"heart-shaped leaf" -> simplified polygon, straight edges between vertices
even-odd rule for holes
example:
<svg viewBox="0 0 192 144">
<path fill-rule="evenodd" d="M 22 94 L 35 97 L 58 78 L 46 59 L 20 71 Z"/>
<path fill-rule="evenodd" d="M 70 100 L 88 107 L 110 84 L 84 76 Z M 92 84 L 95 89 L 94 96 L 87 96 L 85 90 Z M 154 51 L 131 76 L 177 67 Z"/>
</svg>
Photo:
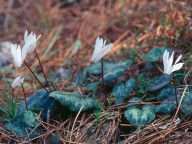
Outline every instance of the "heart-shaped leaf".
<svg viewBox="0 0 192 144">
<path fill-rule="evenodd" d="M 51 93 L 50 93 L 49 97 L 51 97 L 60 102 L 61 104 L 62 105 L 68 107 L 71 111 L 78 112 L 81 108 L 82 106 L 82 111 L 83 111 L 94 108 L 96 105 L 96 100 L 94 98 L 82 96 L 77 92 L 79 91 L 70 92 L 72 93 L 66 92 L 62 92 L 56 91 Z"/>
<path fill-rule="evenodd" d="M 126 68 L 131 66 L 133 62 L 129 59 L 126 60 L 122 62 L 119 62 L 115 68 L 104 75 L 104 81 L 108 83 L 113 82 L 123 74 Z M 101 78 L 100 81 L 101 83 Z"/>
<path fill-rule="evenodd" d="M 133 89 L 135 87 L 136 83 L 135 79 L 132 78 L 130 79 L 124 83 L 122 82 L 115 85 L 113 89 L 113 94 L 116 99 L 115 103 L 118 104 L 118 103 L 123 101 L 123 100 L 127 98 Z"/>
<path fill-rule="evenodd" d="M 153 79 L 152 80 L 148 88 L 149 91 L 156 91 L 162 88 L 168 84 L 170 83 L 172 77 L 170 76 L 172 75 L 168 75 L 165 74 L 161 75 L 157 77 L 156 77 Z"/>
<path fill-rule="evenodd" d="M 127 109 L 135 107 L 138 108 L 139 106 L 139 104 L 138 103 L 142 101 L 141 98 L 135 97 L 134 97 L 130 99 L 128 105 Z"/>
<path fill-rule="evenodd" d="M 56 101 L 52 98 L 50 98 L 48 93 L 43 89 L 42 89 L 40 90 L 33 95 L 28 98 L 27 99 L 28 109 L 32 111 L 34 111 L 34 110 L 39 112 L 42 111 L 41 116 L 42 118 L 46 118 L 47 114 L 47 112 L 49 109 L 52 115 L 56 109 L 56 107 L 57 101 Z M 20 113 L 26 110 L 25 104 L 24 100 L 18 107 L 18 112 Z"/>
<path fill-rule="evenodd" d="M 39 135 L 37 134 L 39 133 L 35 133 L 39 130 L 36 128 L 37 129 L 33 129 L 40 123 L 35 119 L 39 116 L 37 114 L 30 111 L 24 111 L 21 113 L 16 117 L 9 123 L 5 124 L 5 128 L 13 132 L 19 137 L 27 137 L 27 134 L 31 133 L 29 136 L 29 138 L 33 138 Z M 27 133 L 26 134 L 26 129 L 29 132 Z M 32 133 L 31 132 L 32 130 Z"/>
<path fill-rule="evenodd" d="M 145 105 L 140 109 L 136 107 L 127 108 L 129 109 L 124 112 L 124 114 L 125 118 L 133 125 L 146 125 L 153 121 L 155 118 L 155 114 L 154 109 L 155 111 L 155 106 L 151 105 Z"/>
<path fill-rule="evenodd" d="M 96 63 L 94 63 L 92 64 L 87 67 L 86 68 L 87 72 L 88 72 L 95 75 L 101 74 L 101 62 L 100 61 Z M 111 70 L 115 68 L 117 64 L 113 62 L 108 62 L 104 61 L 104 73 L 106 73 Z"/>
<path fill-rule="evenodd" d="M 169 86 L 161 90 L 157 96 L 157 100 L 160 101 L 171 98 L 174 98 L 175 96 L 175 94 L 173 86 Z"/>
<path fill-rule="evenodd" d="M 165 50 L 169 50 L 168 51 L 171 55 L 172 51 L 172 50 L 168 48 L 164 47 L 157 47 L 159 48 L 155 48 L 151 49 L 148 53 L 147 51 L 146 58 L 146 60 L 149 62 L 154 62 L 159 60 L 162 59 L 163 55 L 165 51 Z"/>
<path fill-rule="evenodd" d="M 157 112 L 155 113 L 160 113 L 169 114 L 173 113 L 176 107 L 176 102 L 175 98 L 170 98 L 165 100 L 161 103 L 161 104 L 157 106 L 155 111 Z"/>
<path fill-rule="evenodd" d="M 122 75 L 124 72 L 125 68 L 120 68 L 116 69 L 113 69 L 115 70 L 111 71 L 104 75 L 104 81 L 108 83 L 113 82 L 118 78 L 121 76 L 122 76 Z M 101 78 L 100 81 L 101 83 Z"/>
</svg>

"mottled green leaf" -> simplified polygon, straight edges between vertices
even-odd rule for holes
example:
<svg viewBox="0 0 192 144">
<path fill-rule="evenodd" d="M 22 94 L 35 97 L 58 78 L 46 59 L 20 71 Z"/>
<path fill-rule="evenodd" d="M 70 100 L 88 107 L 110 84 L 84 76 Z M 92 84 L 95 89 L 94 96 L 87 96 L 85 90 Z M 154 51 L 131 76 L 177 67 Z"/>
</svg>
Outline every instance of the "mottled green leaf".
<svg viewBox="0 0 192 144">
<path fill-rule="evenodd" d="M 128 109 L 131 108 L 135 107 L 138 108 L 139 106 L 139 104 L 138 103 L 142 101 L 141 98 L 135 97 L 134 97 L 130 99 L 128 105 Z"/>
<path fill-rule="evenodd" d="M 119 68 L 117 69 L 113 69 L 115 70 L 111 71 L 104 75 L 104 81 L 108 83 L 110 82 L 114 82 L 115 80 L 121 76 L 122 76 L 122 75 L 124 72 L 125 68 Z M 101 79 L 100 80 L 101 82 Z"/>
<path fill-rule="evenodd" d="M 169 86 L 161 90 L 157 96 L 157 100 L 160 101 L 171 98 L 174 98 L 175 96 L 174 87 L 173 86 Z"/>
<path fill-rule="evenodd" d="M 125 111 L 124 114 L 125 117 L 131 124 L 136 125 L 146 125 L 153 121 L 155 118 L 155 114 L 154 109 L 155 111 L 155 106 L 151 105 L 145 105 L 140 109 L 135 107 L 127 108 L 129 109 Z"/>
<path fill-rule="evenodd" d="M 50 98 L 48 93 L 43 89 L 40 90 L 33 95 L 28 98 L 27 99 L 28 109 L 32 111 L 34 111 L 34 110 L 39 112 L 42 111 L 41 116 L 42 118 L 46 118 L 47 114 L 47 112 L 49 109 L 51 114 L 54 113 L 54 112 L 56 108 L 57 101 L 56 101 L 52 98 Z M 23 101 L 18 107 L 18 112 L 20 113 L 26 110 L 25 102 Z"/>
<path fill-rule="evenodd" d="M 121 76 L 122 76 L 122 75 L 127 67 L 131 66 L 133 62 L 129 59 L 126 60 L 122 62 L 119 62 L 115 68 L 104 75 L 104 81 L 108 83 L 113 82 L 118 78 Z M 100 81 L 101 83 L 101 78 Z"/>
<path fill-rule="evenodd" d="M 162 59 L 163 55 L 163 52 L 164 54 L 165 50 L 168 50 L 168 53 L 169 51 L 171 55 L 172 51 L 172 50 L 168 48 L 164 47 L 157 47 L 159 48 L 155 48 L 151 49 L 148 53 L 147 51 L 146 58 L 146 60 L 149 62 L 154 62 L 159 60 Z"/>
<path fill-rule="evenodd" d="M 72 93 L 66 92 L 62 92 L 57 91 L 50 93 L 49 97 L 51 97 L 60 102 L 61 104 L 62 105 L 68 107 L 71 111 L 78 112 L 83 106 L 82 111 L 86 111 L 85 110 L 94 108 L 96 104 L 96 100 L 95 99 L 90 97 L 82 96 L 77 92 L 79 91 L 70 92 Z"/>
<path fill-rule="evenodd" d="M 9 123 L 5 124 L 5 128 L 9 130 L 10 131 L 14 132 L 18 137 L 27 137 L 26 129 L 28 132 L 29 133 L 33 130 L 32 134 L 29 135 L 30 138 L 34 138 L 34 137 L 38 136 L 37 131 L 37 129 L 33 129 L 40 123 L 35 119 L 39 116 L 38 115 L 30 111 L 24 111 L 16 117 Z"/>
<path fill-rule="evenodd" d="M 86 68 L 87 72 L 92 73 L 90 74 L 95 74 L 96 75 L 101 74 L 101 62 L 100 61 L 96 63 L 94 63 L 92 64 L 87 67 Z M 108 73 L 107 72 L 114 69 L 115 68 L 117 64 L 113 62 L 108 62 L 104 61 L 104 73 Z"/>
<path fill-rule="evenodd" d="M 117 68 L 125 68 L 130 67 L 133 63 L 133 61 L 129 59 L 126 60 L 121 62 L 119 62 L 116 67 Z"/>
<path fill-rule="evenodd" d="M 122 82 L 115 85 L 113 89 L 113 94 L 116 99 L 115 103 L 117 104 L 117 103 L 121 102 L 128 97 L 131 92 L 135 86 L 136 84 L 136 83 L 135 79 L 132 78 L 130 79 L 124 83 Z"/>
<path fill-rule="evenodd" d="M 157 106 L 155 111 L 157 112 L 155 113 L 160 113 L 169 114 L 173 113 L 176 107 L 176 102 L 175 98 L 170 98 L 165 100 L 161 103 L 161 104 Z"/>
<path fill-rule="evenodd" d="M 161 75 L 157 77 L 156 77 L 153 79 L 152 80 L 150 84 L 147 89 L 150 91 L 156 91 L 162 88 L 168 84 L 170 83 L 172 77 L 170 76 L 172 75 L 168 75 L 164 74 L 162 75 Z"/>
</svg>

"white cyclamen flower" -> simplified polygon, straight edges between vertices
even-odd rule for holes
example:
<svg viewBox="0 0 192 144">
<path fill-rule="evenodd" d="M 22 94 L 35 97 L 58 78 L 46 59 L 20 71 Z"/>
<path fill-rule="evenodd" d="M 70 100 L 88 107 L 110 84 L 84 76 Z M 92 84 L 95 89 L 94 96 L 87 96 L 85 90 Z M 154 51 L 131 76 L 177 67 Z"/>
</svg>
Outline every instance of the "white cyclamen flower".
<svg viewBox="0 0 192 144">
<path fill-rule="evenodd" d="M 102 38 L 99 37 L 96 39 L 94 51 L 91 59 L 93 62 L 99 62 L 97 61 L 101 60 L 102 57 L 108 53 L 111 49 L 113 45 L 112 43 L 105 46 L 106 42 L 106 39 L 104 42 Z"/>
<path fill-rule="evenodd" d="M 37 40 L 42 36 L 40 34 L 37 38 L 36 36 L 32 31 L 28 36 L 28 31 L 26 30 L 24 34 L 24 45 L 22 51 L 22 55 L 24 60 L 25 58 L 27 53 L 29 53 L 33 51 L 34 51 L 34 48 L 35 50 Z"/>
<path fill-rule="evenodd" d="M 21 50 L 20 45 L 15 44 L 11 44 L 11 52 L 13 56 L 15 65 L 17 67 L 21 67 L 23 60 Z"/>
<path fill-rule="evenodd" d="M 175 71 L 176 71 L 182 68 L 182 67 L 184 63 L 177 63 L 181 60 L 182 56 L 181 54 L 176 60 L 174 64 L 173 63 L 174 52 L 172 52 L 172 54 L 170 58 L 169 57 L 169 52 L 166 50 L 163 55 L 163 60 L 164 70 L 164 74 L 165 74 L 169 75 Z"/>
<path fill-rule="evenodd" d="M 23 84 L 24 78 L 23 76 L 20 76 L 16 78 L 13 82 L 11 86 L 13 87 L 11 88 L 14 88 L 18 86 L 21 86 L 22 82 Z"/>
</svg>

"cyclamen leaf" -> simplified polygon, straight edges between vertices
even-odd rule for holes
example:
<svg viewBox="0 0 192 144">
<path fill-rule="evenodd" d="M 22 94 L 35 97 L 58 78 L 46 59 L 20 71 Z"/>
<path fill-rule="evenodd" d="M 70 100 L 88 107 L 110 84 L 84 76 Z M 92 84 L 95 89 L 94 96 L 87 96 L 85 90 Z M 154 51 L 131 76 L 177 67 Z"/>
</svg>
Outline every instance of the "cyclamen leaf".
<svg viewBox="0 0 192 144">
<path fill-rule="evenodd" d="M 157 112 L 155 113 L 160 113 L 169 114 L 173 113 L 176 107 L 176 102 L 175 98 L 170 98 L 165 100 L 158 106 L 157 106 L 155 111 Z"/>
<path fill-rule="evenodd" d="M 147 89 L 150 91 L 156 91 L 162 88 L 168 84 L 170 83 L 172 77 L 170 76 L 172 75 L 168 75 L 165 74 L 161 75 L 157 77 L 156 76 L 153 80 L 152 78 L 152 81 L 148 87 Z"/>
<path fill-rule="evenodd" d="M 129 101 L 128 108 L 127 109 L 134 107 L 138 108 L 139 106 L 139 104 L 138 103 L 142 101 L 141 98 L 135 97 L 131 98 Z"/>
<path fill-rule="evenodd" d="M 33 95 L 28 98 L 27 99 L 28 109 L 31 110 L 42 111 L 41 116 L 42 118 L 46 118 L 47 114 L 47 111 L 50 110 L 50 113 L 53 114 L 56 109 L 56 107 L 57 101 L 52 98 L 48 97 L 49 94 L 43 89 L 40 90 Z M 25 104 L 24 100 L 18 107 L 18 112 L 20 113 L 26 110 Z"/>
<path fill-rule="evenodd" d="M 166 49 L 167 50 L 168 50 L 169 53 L 172 53 L 172 50 L 170 48 L 162 47 L 157 47 L 159 48 L 155 48 L 151 49 L 148 53 L 147 51 L 146 58 L 146 60 L 149 62 L 154 62 L 160 60 L 158 59 L 162 59 L 163 55 Z"/>
<path fill-rule="evenodd" d="M 118 78 L 121 76 L 122 76 L 123 72 L 124 72 L 125 68 L 120 68 L 118 69 L 114 69 L 114 70 L 109 72 L 104 75 L 104 81 L 110 83 L 108 82 L 113 82 Z M 101 79 L 100 80 L 101 82 Z"/>
<path fill-rule="evenodd" d="M 116 99 L 115 103 L 117 104 L 127 98 L 135 86 L 136 82 L 135 79 L 132 78 L 130 79 L 124 83 L 123 82 L 119 83 L 114 86 L 113 91 L 114 96 Z"/>
<path fill-rule="evenodd" d="M 145 105 L 141 108 L 143 109 L 135 108 L 137 107 L 132 107 L 125 111 L 124 114 L 125 117 L 131 124 L 136 125 L 146 125 L 153 121 L 155 118 L 155 111 L 154 113 L 155 106 L 151 105 Z"/>
<path fill-rule="evenodd" d="M 173 86 L 169 86 L 165 88 L 160 91 L 157 96 L 157 100 L 160 101 L 171 98 L 175 98 L 175 95 Z"/>
<path fill-rule="evenodd" d="M 111 82 L 113 82 L 123 74 L 126 68 L 131 66 L 133 62 L 131 61 L 133 60 L 128 59 L 127 60 L 120 62 L 119 62 L 115 68 L 104 75 L 104 81 L 108 83 Z M 100 81 L 101 83 L 101 78 Z"/>
<path fill-rule="evenodd" d="M 27 138 L 28 140 L 28 133 L 32 132 L 29 136 L 30 140 L 31 139 L 35 137 L 38 136 L 38 132 L 37 134 L 38 129 L 34 127 L 37 127 L 39 123 L 36 119 L 38 116 L 37 114 L 30 111 L 25 111 L 23 112 L 16 117 L 9 123 L 5 124 L 6 129 L 7 129 L 13 132 L 19 137 Z M 29 132 L 27 133 L 26 134 L 26 129 Z"/>
<path fill-rule="evenodd" d="M 68 107 L 71 111 L 78 112 L 81 108 L 82 106 L 82 111 L 83 111 L 94 108 L 96 105 L 96 101 L 95 99 L 90 97 L 80 96 L 78 92 L 76 91 L 75 91 L 71 93 L 67 92 L 62 92 L 56 91 L 51 93 L 50 93 L 49 97 L 53 98 L 61 103 L 61 105 Z"/>
<path fill-rule="evenodd" d="M 101 74 L 101 62 L 96 62 L 98 63 L 94 63 L 90 65 L 87 67 L 86 68 L 87 72 L 95 75 Z M 110 72 L 109 71 L 114 69 L 115 68 L 117 64 L 113 62 L 110 62 L 104 61 L 104 73 Z"/>
</svg>

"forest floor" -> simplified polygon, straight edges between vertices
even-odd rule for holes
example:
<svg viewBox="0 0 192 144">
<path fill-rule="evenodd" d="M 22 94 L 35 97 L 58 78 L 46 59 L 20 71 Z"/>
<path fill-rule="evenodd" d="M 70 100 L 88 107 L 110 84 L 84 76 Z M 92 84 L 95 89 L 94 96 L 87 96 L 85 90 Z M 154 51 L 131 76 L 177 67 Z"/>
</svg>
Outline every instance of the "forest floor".
<svg viewBox="0 0 192 144">
<path fill-rule="evenodd" d="M 23 35 L 25 30 L 32 31 L 41 36 L 37 43 L 36 49 L 40 57 L 45 72 L 49 81 L 52 81 L 58 91 L 70 91 L 78 89 L 83 93 L 89 93 L 84 86 L 74 86 L 74 79 L 78 76 L 79 72 L 86 67 L 91 64 L 91 57 L 94 49 L 95 39 L 100 35 L 109 42 L 113 43 L 113 47 L 109 54 L 104 58 L 114 62 L 119 62 L 128 59 L 133 59 L 133 65 L 127 70 L 125 76 L 121 79 L 129 77 L 137 78 L 139 74 L 143 72 L 145 65 L 145 54 L 150 50 L 157 47 L 168 47 L 175 51 L 177 55 L 182 54 L 185 64 L 183 70 L 185 74 L 190 72 L 192 57 L 191 53 L 192 47 L 192 36 L 191 32 L 192 26 L 192 2 L 189 0 L 176 1 L 172 0 L 157 0 L 153 1 L 149 0 L 120 0 L 116 1 L 110 0 L 46 0 L 27 1 L 21 0 L 9 0 L 5 1 L 0 1 L 0 42 L 9 41 L 13 43 L 23 42 Z M 19 138 L 11 132 L 7 131 L 4 127 L 5 122 L 3 121 L 0 128 L 0 143 L 14 142 L 33 143 L 53 143 L 53 139 L 61 139 L 55 143 L 118 143 L 147 143 L 192 143 L 192 118 L 190 115 L 185 117 L 179 124 L 172 124 L 172 121 L 179 117 L 180 113 L 176 112 L 169 114 L 158 114 L 153 122 L 149 124 L 136 129 L 125 120 L 123 114 L 124 105 L 115 105 L 111 104 L 109 109 L 101 111 L 98 123 L 92 112 L 74 113 L 64 120 L 59 116 L 55 116 L 51 118 L 49 123 L 41 123 L 44 128 L 37 138 L 31 141 L 26 141 Z M 25 76 L 25 95 L 28 97 L 34 94 L 40 87 L 38 83 L 24 66 L 20 68 L 15 68 L 12 62 L 3 69 L 10 86 L 16 75 L 21 74 Z M 32 69 L 39 74 L 39 78 L 43 77 L 37 58 L 33 55 L 29 55 L 26 60 Z M 6 101 L 5 87 L 3 79 L 1 77 L 0 97 Z M 157 73 L 162 72 L 158 62 L 155 66 Z M 23 99 L 22 91 L 19 90 L 18 99 Z M 62 74 L 58 74 L 58 68 L 65 68 Z M 72 75 L 63 74 L 64 72 L 72 73 Z M 58 76 L 59 81 L 53 81 Z M 132 96 L 136 95 L 134 91 L 130 95 Z M 106 114 L 111 117 L 106 118 Z M 191 82 L 190 77 L 187 81 Z M 69 84 L 73 85 L 69 88 Z"/>
</svg>

